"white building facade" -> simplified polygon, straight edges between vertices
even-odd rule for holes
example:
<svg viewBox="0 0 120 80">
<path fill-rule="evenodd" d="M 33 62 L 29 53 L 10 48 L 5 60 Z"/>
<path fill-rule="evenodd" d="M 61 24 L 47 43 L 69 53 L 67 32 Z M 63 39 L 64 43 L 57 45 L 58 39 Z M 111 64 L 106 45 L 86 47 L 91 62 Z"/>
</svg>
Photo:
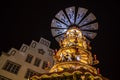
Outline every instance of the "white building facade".
<svg viewBox="0 0 120 80">
<path fill-rule="evenodd" d="M 4 51 L 0 57 L 0 80 L 26 80 L 31 76 L 35 74 L 44 73 L 48 72 L 49 70 L 53 65 L 53 61 L 52 54 L 53 56 L 53 51 L 50 47 L 50 41 L 47 40 L 43 38 L 41 38 L 39 42 L 37 42 L 33 40 L 29 46 L 25 44 L 23 44 L 19 50 L 15 49 L 16 48 L 11 48 L 9 52 L 8 53 L 4 53 Z"/>
</svg>

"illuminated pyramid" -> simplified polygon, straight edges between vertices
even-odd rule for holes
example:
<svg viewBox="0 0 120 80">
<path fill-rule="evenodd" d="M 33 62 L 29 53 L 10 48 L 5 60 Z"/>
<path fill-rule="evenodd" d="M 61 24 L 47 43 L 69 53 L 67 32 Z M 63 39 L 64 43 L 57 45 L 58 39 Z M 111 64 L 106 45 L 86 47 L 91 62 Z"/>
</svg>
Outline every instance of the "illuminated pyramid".
<svg viewBox="0 0 120 80">
<path fill-rule="evenodd" d="M 60 45 L 60 49 L 59 50 L 55 50 L 53 57 L 55 62 L 53 67 L 50 69 L 49 73 L 41 74 L 32 76 L 30 79 L 31 80 L 108 80 L 108 79 L 102 76 L 99 72 L 99 68 L 92 67 L 95 65 L 99 63 L 100 62 L 96 59 L 96 55 L 92 55 L 91 51 L 90 42 L 96 35 L 97 34 L 96 32 L 98 29 L 98 23 L 95 21 L 96 17 L 91 13 L 87 12 L 88 10 L 84 8 L 80 8 L 75 9 L 75 7 L 70 7 L 63 10 L 59 11 L 56 15 L 51 24 L 51 29 L 53 36 L 58 41 Z M 75 16 L 75 11 L 77 11 L 76 14 Z"/>
</svg>

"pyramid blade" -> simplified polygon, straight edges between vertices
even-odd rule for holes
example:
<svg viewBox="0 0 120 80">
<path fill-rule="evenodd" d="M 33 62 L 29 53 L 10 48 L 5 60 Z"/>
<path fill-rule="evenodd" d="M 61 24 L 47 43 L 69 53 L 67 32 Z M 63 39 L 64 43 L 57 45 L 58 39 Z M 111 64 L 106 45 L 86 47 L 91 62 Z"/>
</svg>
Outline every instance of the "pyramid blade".
<svg viewBox="0 0 120 80">
<path fill-rule="evenodd" d="M 54 38 L 58 41 L 56 42 L 60 42 L 62 39 L 63 41 L 64 35 L 63 33 L 62 35 L 60 35 Z"/>
<path fill-rule="evenodd" d="M 85 17 L 79 25 L 80 26 L 82 26 L 91 22 L 95 20 L 97 18 L 91 13 L 86 17 Z"/>
<path fill-rule="evenodd" d="M 78 11 L 76 17 L 75 25 L 76 24 L 78 24 L 82 19 L 84 17 L 88 10 L 84 8 L 80 8 L 79 6 Z"/>
<path fill-rule="evenodd" d="M 95 23 L 91 24 L 80 27 L 80 30 L 98 30 L 98 23 Z"/>
<path fill-rule="evenodd" d="M 90 39 L 94 39 L 97 34 L 97 33 L 86 31 L 82 31 L 82 34 Z"/>
<path fill-rule="evenodd" d="M 75 7 L 68 7 L 70 8 L 66 8 L 65 10 L 69 19 L 72 25 L 73 23 L 74 25 L 75 17 Z"/>
<path fill-rule="evenodd" d="M 53 19 L 51 25 L 51 27 L 60 28 L 68 28 L 68 26 L 55 19 Z"/>
<path fill-rule="evenodd" d="M 66 32 L 68 30 L 66 29 L 51 29 L 52 34 L 53 36 L 57 36 Z"/>
<path fill-rule="evenodd" d="M 68 25 L 70 25 L 70 23 L 63 11 L 61 11 L 63 10 L 59 11 L 59 13 L 57 13 L 55 17 L 57 18 L 64 23 Z"/>
</svg>

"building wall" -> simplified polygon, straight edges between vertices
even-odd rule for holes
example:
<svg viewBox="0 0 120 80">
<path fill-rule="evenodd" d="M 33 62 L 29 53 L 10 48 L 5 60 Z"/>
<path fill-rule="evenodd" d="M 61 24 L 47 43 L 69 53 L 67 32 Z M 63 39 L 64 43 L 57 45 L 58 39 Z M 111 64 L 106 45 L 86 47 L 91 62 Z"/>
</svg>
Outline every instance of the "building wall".
<svg viewBox="0 0 120 80">
<path fill-rule="evenodd" d="M 50 41 L 47 40 L 43 38 L 41 38 L 39 42 L 37 42 L 33 40 L 29 46 L 25 44 L 23 44 L 20 49 L 21 50 L 14 49 L 16 48 L 11 48 L 9 52 L 7 53 L 2 53 L 2 55 L 0 57 L 0 78 L 1 76 L 14 80 L 26 80 L 28 79 L 24 78 L 27 72 L 27 70 L 31 70 L 38 73 L 45 73 L 49 71 L 49 68 L 53 66 L 52 63 L 53 65 L 53 60 L 52 56 L 53 50 L 49 48 L 50 44 Z M 3 69 L 5 66 L 7 61 L 9 61 L 17 64 L 21 66 L 20 67 L 19 70 L 17 74 L 12 73 Z M 32 55 L 33 57 L 31 62 L 30 63 L 26 62 L 26 59 L 28 55 Z M 34 65 L 35 61 L 36 58 L 41 59 L 40 64 L 41 65 L 37 66 Z M 44 69 L 42 68 L 43 66 L 44 61 L 47 62 L 48 67 L 47 67 Z"/>
</svg>

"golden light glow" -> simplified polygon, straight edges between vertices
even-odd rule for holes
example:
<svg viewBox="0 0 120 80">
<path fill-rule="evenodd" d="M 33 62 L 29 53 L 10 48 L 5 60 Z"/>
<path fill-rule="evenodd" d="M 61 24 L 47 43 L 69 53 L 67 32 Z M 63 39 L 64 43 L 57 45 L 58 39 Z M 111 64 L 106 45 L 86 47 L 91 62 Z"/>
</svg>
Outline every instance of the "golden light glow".
<svg viewBox="0 0 120 80">
<path fill-rule="evenodd" d="M 86 40 L 86 39 L 82 34 L 82 33 L 78 28 L 74 27 L 71 28 L 67 31 L 63 40 L 61 41 L 60 42 L 60 49 L 57 51 L 56 49 L 53 57 L 55 62 L 55 63 L 53 67 L 51 68 L 49 72 L 52 75 L 43 75 L 37 79 L 35 79 L 36 80 L 40 79 L 41 78 L 45 79 L 46 77 L 46 80 L 49 78 L 50 79 L 54 77 L 56 77 L 56 79 L 58 79 L 57 77 L 61 77 L 61 78 L 65 76 L 72 76 L 73 80 L 76 80 L 76 75 L 79 75 L 80 79 L 85 80 L 89 79 L 92 80 L 103 80 L 98 74 L 97 69 L 92 66 L 93 65 L 97 64 L 100 62 L 96 59 L 96 55 L 94 59 L 93 60 L 92 53 L 90 51 L 91 48 L 90 47 Z M 58 72 L 62 72 L 64 73 L 60 75 L 56 73 L 60 73 Z M 66 71 L 73 71 L 73 73 L 72 74 Z M 34 80 L 34 79 L 36 77 L 33 76 L 32 80 Z"/>
<path fill-rule="evenodd" d="M 78 28 L 74 27 L 73 27 L 69 29 L 66 33 L 64 38 L 60 43 L 61 48 L 55 53 L 54 58 L 56 62 L 56 63 L 50 71 L 51 72 L 58 72 L 66 70 L 64 69 L 69 69 L 73 68 L 74 69 L 78 69 L 82 67 L 80 67 L 81 65 L 79 64 L 84 64 L 84 67 L 84 68 L 88 68 L 89 67 L 85 67 L 85 65 L 92 65 L 93 61 L 91 54 L 92 53 L 88 50 L 87 50 L 89 46 L 86 41 L 86 39 L 82 34 L 82 33 Z M 90 71 L 94 72 L 93 69 L 92 71 L 90 67 L 89 69 Z M 75 64 L 72 63 L 74 62 Z M 96 71 L 95 72 L 96 74 Z"/>
</svg>

